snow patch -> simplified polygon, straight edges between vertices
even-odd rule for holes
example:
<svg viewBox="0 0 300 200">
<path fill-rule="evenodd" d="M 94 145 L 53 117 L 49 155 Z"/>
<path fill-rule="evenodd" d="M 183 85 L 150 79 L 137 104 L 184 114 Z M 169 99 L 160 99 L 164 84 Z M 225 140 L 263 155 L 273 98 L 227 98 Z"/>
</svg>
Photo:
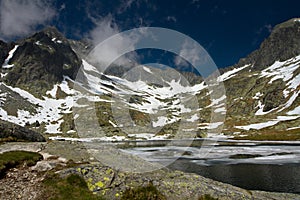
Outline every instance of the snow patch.
<svg viewBox="0 0 300 200">
<path fill-rule="evenodd" d="M 144 71 L 145 71 L 152 74 L 152 71 L 147 67 L 143 66 Z"/>
<path fill-rule="evenodd" d="M 234 126 L 239 129 L 248 130 L 253 129 L 258 130 L 275 125 L 280 122 L 283 121 L 295 120 L 296 119 L 300 117 L 300 116 L 278 116 L 277 119 L 274 119 L 270 121 L 259 123 L 247 125 L 241 126 Z"/>
<path fill-rule="evenodd" d="M 224 107 L 219 107 L 221 108 L 217 108 L 213 111 L 216 113 L 224 113 L 225 115 L 226 111 L 226 108 Z"/>
<path fill-rule="evenodd" d="M 259 99 L 258 104 L 256 107 L 258 107 L 258 109 L 255 114 L 256 115 L 264 115 L 269 113 L 277 109 L 278 108 L 274 108 L 268 111 L 263 111 L 265 105 L 262 104 L 260 100 Z"/>
<path fill-rule="evenodd" d="M 260 77 L 272 77 L 268 84 L 270 84 L 274 81 L 278 79 L 281 79 L 286 82 L 287 81 L 289 81 L 293 76 L 294 71 L 296 71 L 299 67 L 300 55 L 296 57 L 282 62 L 278 61 L 274 62 L 271 66 L 267 68 L 262 71 Z"/>
<path fill-rule="evenodd" d="M 300 127 L 289 127 L 291 128 L 287 128 L 287 130 L 291 130 L 300 129 Z"/>
<path fill-rule="evenodd" d="M 83 69 L 87 71 L 92 71 L 98 73 L 99 73 L 99 72 L 96 67 L 95 67 L 87 62 L 86 60 L 82 59 L 82 61 Z"/>
<path fill-rule="evenodd" d="M 219 82 L 223 82 L 237 75 L 236 73 L 244 69 L 245 68 L 250 66 L 250 64 L 244 66 L 243 67 L 237 68 L 235 68 L 231 70 L 226 72 L 218 77 L 217 80 Z"/>
<path fill-rule="evenodd" d="M 281 109 L 276 112 L 281 112 L 281 111 L 290 107 L 296 99 L 298 96 L 300 92 L 300 91 L 298 91 L 294 93 L 293 94 L 290 98 L 284 105 Z"/>
<path fill-rule="evenodd" d="M 257 92 L 253 98 L 254 99 L 259 99 L 262 95 L 263 97 L 263 94 L 259 92 Z"/>
<path fill-rule="evenodd" d="M 207 105 L 207 109 L 209 107 L 215 106 L 216 108 L 219 104 L 221 102 L 225 100 L 226 100 L 226 95 L 221 96 L 220 98 L 216 99 L 212 99 L 212 103 L 208 106 Z"/>
<path fill-rule="evenodd" d="M 197 128 L 202 129 L 215 129 L 222 125 L 224 123 L 222 122 L 216 122 L 212 123 L 203 123 L 199 124 L 199 127 Z"/>
<path fill-rule="evenodd" d="M 167 124 L 168 120 L 168 118 L 163 116 L 160 116 L 156 122 L 152 122 L 153 127 L 161 127 Z"/>
<path fill-rule="evenodd" d="M 40 41 L 36 41 L 35 44 L 39 46 L 41 46 L 42 45 Z"/>
<path fill-rule="evenodd" d="M 10 60 L 13 56 L 15 52 L 19 46 L 20 45 L 15 45 L 13 49 L 9 52 L 8 56 L 5 60 L 3 65 L 2 68 L 7 69 L 12 68 L 14 65 L 13 64 L 11 65 L 8 64 Z"/>
<path fill-rule="evenodd" d="M 289 115 L 300 115 L 300 106 L 297 107 L 290 111 L 285 114 Z"/>
<path fill-rule="evenodd" d="M 61 44 L 63 42 L 60 40 L 55 39 L 57 38 L 53 38 L 52 41 L 53 42 Z"/>
<path fill-rule="evenodd" d="M 192 118 L 185 120 L 189 122 L 194 122 L 199 119 L 198 114 L 195 114 L 190 117 Z"/>
<path fill-rule="evenodd" d="M 114 128 L 119 127 L 117 125 L 110 120 L 109 121 L 109 122 Z"/>
</svg>

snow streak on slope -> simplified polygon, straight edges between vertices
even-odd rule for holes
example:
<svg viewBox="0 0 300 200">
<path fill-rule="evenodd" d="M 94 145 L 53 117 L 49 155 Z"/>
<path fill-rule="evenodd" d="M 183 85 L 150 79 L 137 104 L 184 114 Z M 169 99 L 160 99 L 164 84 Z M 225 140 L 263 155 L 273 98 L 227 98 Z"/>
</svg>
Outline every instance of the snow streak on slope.
<svg viewBox="0 0 300 200">
<path fill-rule="evenodd" d="M 82 63 L 84 70 L 88 71 L 92 71 L 98 73 L 100 72 L 93 66 L 83 59 L 82 58 Z"/>
<path fill-rule="evenodd" d="M 296 119 L 300 117 L 300 116 L 278 116 L 277 119 L 274 119 L 270 121 L 259 123 L 247 125 L 241 126 L 235 126 L 236 128 L 246 130 L 254 129 L 258 130 L 261 129 L 275 125 L 280 122 L 283 121 L 295 120 Z"/>
<path fill-rule="evenodd" d="M 237 68 L 235 68 L 231 70 L 226 72 L 218 77 L 217 81 L 219 82 L 223 82 L 237 75 L 237 71 L 238 72 L 244 69 L 245 68 L 250 66 L 250 64 L 244 66 L 243 67 Z"/>
<path fill-rule="evenodd" d="M 144 71 L 145 71 L 152 74 L 152 72 L 148 67 L 144 66 L 143 67 Z"/>
<path fill-rule="evenodd" d="M 46 94 L 49 94 L 52 98 L 56 98 L 56 94 L 58 89 L 59 88 L 68 95 L 70 95 L 74 94 L 74 90 L 69 88 L 67 80 L 72 80 L 68 77 L 64 76 L 64 81 L 63 79 L 62 83 L 58 84 L 55 84 L 52 90 L 46 92 Z"/>
<path fill-rule="evenodd" d="M 11 65 L 8 64 L 10 60 L 13 56 L 15 52 L 19 46 L 20 45 L 15 45 L 15 47 L 10 51 L 8 56 L 5 60 L 3 65 L 2 68 L 7 69 L 12 68 L 14 65 L 13 64 Z"/>
</svg>

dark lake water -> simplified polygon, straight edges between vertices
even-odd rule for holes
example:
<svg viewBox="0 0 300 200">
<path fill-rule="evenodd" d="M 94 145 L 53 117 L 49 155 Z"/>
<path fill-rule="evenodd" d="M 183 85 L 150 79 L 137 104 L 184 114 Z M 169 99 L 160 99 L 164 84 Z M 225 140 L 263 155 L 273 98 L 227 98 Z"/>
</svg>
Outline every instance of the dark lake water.
<svg viewBox="0 0 300 200">
<path fill-rule="evenodd" d="M 274 164 L 224 164 L 219 164 L 208 166 L 204 166 L 198 165 L 189 161 L 180 159 L 168 166 L 169 168 L 183 171 L 187 172 L 196 173 L 205 177 L 209 178 L 234 185 L 245 189 L 254 190 L 274 191 L 279 192 L 300 193 L 300 164 L 284 164 L 280 165 Z"/>
<path fill-rule="evenodd" d="M 287 143 L 280 143 L 276 142 L 272 143 L 247 141 L 243 142 L 230 143 L 226 142 L 217 142 L 212 149 L 211 145 L 203 146 L 196 146 L 184 148 L 179 146 L 157 146 L 153 143 L 149 146 L 136 147 L 124 149 L 125 151 L 138 156 L 150 162 L 157 162 L 163 164 L 167 163 L 176 156 L 179 158 L 164 166 L 173 169 L 180 170 L 186 172 L 196 173 L 202 176 L 250 190 L 260 190 L 277 192 L 300 193 L 300 144 L 295 142 Z M 199 149 L 209 148 L 208 153 L 203 157 L 199 156 Z"/>
</svg>

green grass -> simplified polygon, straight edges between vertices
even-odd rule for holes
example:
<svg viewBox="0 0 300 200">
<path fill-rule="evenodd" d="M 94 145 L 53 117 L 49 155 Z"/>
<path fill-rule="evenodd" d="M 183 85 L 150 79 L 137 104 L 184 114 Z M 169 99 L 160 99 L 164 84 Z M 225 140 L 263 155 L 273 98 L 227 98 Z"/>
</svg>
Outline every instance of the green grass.
<svg viewBox="0 0 300 200">
<path fill-rule="evenodd" d="M 34 152 L 22 151 L 11 151 L 9 152 L 5 152 L 1 154 L 0 155 L 0 177 L 4 176 L 7 170 L 8 170 L 11 168 L 16 167 L 25 163 L 27 164 L 25 165 L 31 166 L 35 165 L 38 161 L 43 159 L 43 156 L 38 153 Z"/>
<path fill-rule="evenodd" d="M 104 198 L 100 196 L 98 196 L 92 193 L 88 188 L 87 184 L 84 179 L 80 176 L 75 174 L 72 174 L 64 178 L 59 177 L 57 174 L 49 173 L 51 174 L 48 174 L 43 183 L 44 187 L 44 199 L 55 200 L 104 200 Z"/>
<path fill-rule="evenodd" d="M 131 189 L 126 189 L 121 198 L 121 200 L 166 200 L 166 197 L 159 192 L 156 187 L 151 184 L 147 185 L 149 186 L 141 187 L 139 187 Z"/>
</svg>

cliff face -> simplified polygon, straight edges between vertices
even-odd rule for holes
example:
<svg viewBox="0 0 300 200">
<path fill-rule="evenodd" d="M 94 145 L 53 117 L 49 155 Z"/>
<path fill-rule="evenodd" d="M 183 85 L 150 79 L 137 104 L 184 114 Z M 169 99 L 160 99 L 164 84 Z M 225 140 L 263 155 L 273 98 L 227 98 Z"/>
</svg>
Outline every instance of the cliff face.
<svg viewBox="0 0 300 200">
<path fill-rule="evenodd" d="M 292 19 L 274 27 L 271 34 L 268 38 L 264 40 L 259 49 L 253 52 L 245 58 L 240 60 L 238 64 L 240 66 L 251 63 L 254 69 L 259 71 L 264 69 L 272 64 L 276 61 L 284 61 L 299 55 L 300 53 L 300 19 Z"/>
<path fill-rule="evenodd" d="M 71 47 L 68 40 L 54 28 L 50 27 L 23 40 L 18 41 L 15 45 L 16 49 L 8 64 L 14 66 L 8 69 L 2 69 L 3 73 L 8 73 L 3 79 L 4 82 L 14 87 L 19 87 L 28 90 L 34 95 L 39 96 L 46 91 L 51 89 L 53 85 L 63 80 L 63 76 L 68 76 L 71 78 L 75 79 L 77 72 L 81 65 L 81 61 Z M 4 54 L 8 52 L 7 51 L 3 51 Z"/>
</svg>

